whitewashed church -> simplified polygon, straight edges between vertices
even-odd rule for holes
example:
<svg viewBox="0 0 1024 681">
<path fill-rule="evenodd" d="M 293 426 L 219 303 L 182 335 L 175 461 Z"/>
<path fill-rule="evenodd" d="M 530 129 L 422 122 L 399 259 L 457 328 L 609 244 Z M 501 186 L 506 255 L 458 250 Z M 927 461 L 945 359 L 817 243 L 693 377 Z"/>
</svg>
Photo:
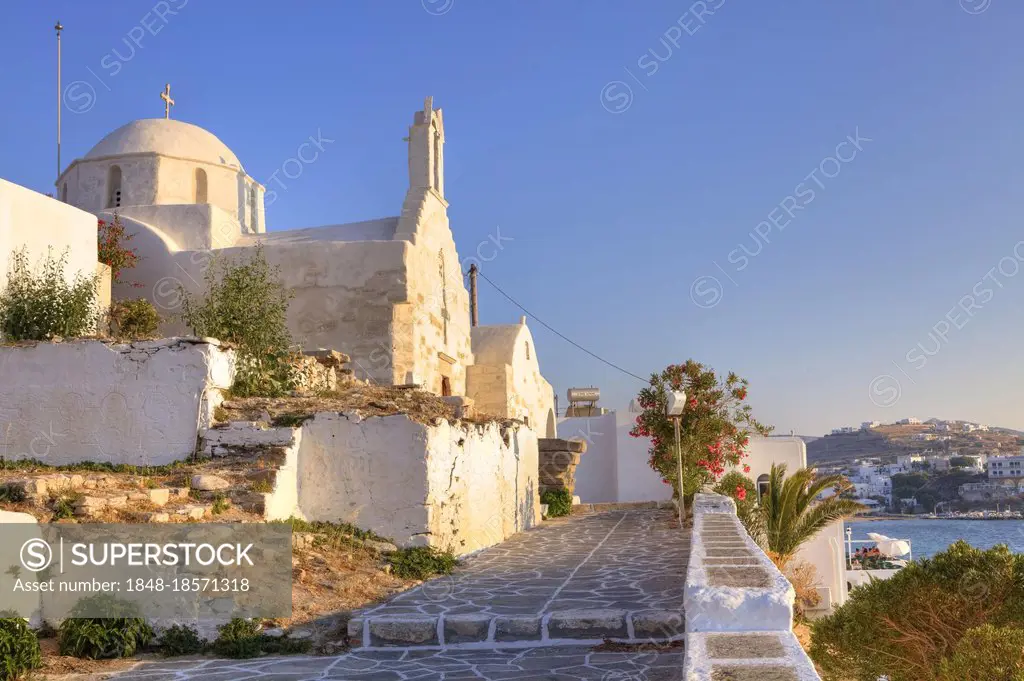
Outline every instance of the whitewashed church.
<svg viewBox="0 0 1024 681">
<path fill-rule="evenodd" d="M 247 173 L 238 157 L 213 134 L 197 126 L 169 118 L 136 120 L 113 131 L 63 171 L 56 184 L 58 198 L 65 203 L 109 221 L 117 211 L 142 259 L 126 276 L 130 283 L 113 286 L 113 299 L 147 296 L 168 320 L 161 331 L 169 335 L 185 331 L 174 316 L 180 309 L 179 287 L 200 292 L 212 257 L 240 258 L 260 242 L 270 264 L 279 265 L 286 285 L 295 293 L 290 310 L 290 327 L 295 341 L 306 348 L 335 348 L 350 355 L 357 374 L 384 384 L 418 384 L 437 394 L 472 397 L 494 415 L 526 420 L 540 436 L 555 437 L 554 395 L 550 384 L 541 376 L 532 337 L 522 320 L 520 330 L 486 333 L 487 326 L 471 331 L 469 301 L 448 217 L 444 189 L 444 129 L 442 113 L 427 97 L 423 110 L 415 112 L 408 136 L 408 188 L 399 215 L 376 220 L 268 233 L 264 207 L 265 188 Z M 474 358 L 474 339 L 486 344 L 477 363 Z"/>
</svg>

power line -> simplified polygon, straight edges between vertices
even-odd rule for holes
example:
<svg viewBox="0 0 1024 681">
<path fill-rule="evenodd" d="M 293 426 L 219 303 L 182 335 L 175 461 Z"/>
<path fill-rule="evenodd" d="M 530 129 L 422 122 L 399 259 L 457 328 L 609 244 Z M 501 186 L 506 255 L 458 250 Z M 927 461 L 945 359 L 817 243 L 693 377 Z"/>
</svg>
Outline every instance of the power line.
<svg viewBox="0 0 1024 681">
<path fill-rule="evenodd" d="M 477 274 L 485 280 L 503 296 L 520 309 L 527 315 L 567 342 L 603 363 L 627 375 L 637 379 L 646 384 L 650 383 L 649 379 L 641 377 L 605 359 L 591 351 L 564 335 L 542 320 L 528 310 L 521 304 L 505 292 L 478 269 Z"/>
</svg>

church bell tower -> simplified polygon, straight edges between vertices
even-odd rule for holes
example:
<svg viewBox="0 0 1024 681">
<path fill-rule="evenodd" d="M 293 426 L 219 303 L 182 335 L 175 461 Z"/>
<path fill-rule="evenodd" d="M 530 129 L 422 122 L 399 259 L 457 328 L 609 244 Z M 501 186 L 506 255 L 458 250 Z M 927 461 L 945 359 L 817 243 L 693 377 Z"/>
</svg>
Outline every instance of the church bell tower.
<svg viewBox="0 0 1024 681">
<path fill-rule="evenodd" d="M 433 97 L 426 97 L 423 111 L 417 111 L 414 115 L 414 122 L 409 130 L 408 145 L 410 189 L 433 189 L 443 200 L 444 196 L 444 175 L 443 152 L 444 138 L 442 110 L 433 108 Z"/>
</svg>

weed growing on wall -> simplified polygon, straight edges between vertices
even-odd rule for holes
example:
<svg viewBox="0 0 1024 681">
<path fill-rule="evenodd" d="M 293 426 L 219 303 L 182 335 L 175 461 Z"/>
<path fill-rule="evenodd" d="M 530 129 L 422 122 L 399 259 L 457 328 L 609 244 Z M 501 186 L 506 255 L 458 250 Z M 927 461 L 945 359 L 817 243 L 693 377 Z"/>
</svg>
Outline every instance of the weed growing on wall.
<svg viewBox="0 0 1024 681">
<path fill-rule="evenodd" d="M 155 337 L 161 319 L 154 305 L 144 298 L 116 301 L 112 303 L 107 313 L 108 323 L 111 335 L 119 339 L 129 340 L 150 338 Z"/>
<path fill-rule="evenodd" d="M 87 276 L 78 273 L 70 283 L 66 280 L 67 252 L 55 259 L 51 249 L 38 270 L 32 268 L 26 249 L 20 249 L 12 253 L 6 287 L 0 294 L 0 339 L 7 341 L 46 341 L 56 337 L 71 338 L 87 335 L 95 331 L 98 317 L 97 300 L 97 278 L 95 274 Z"/>
<path fill-rule="evenodd" d="M 206 291 L 202 298 L 197 298 L 181 288 L 183 320 L 197 336 L 213 337 L 238 346 L 238 361 L 232 393 L 237 396 L 284 396 L 294 388 L 294 371 L 288 360 L 288 351 L 291 341 L 287 320 L 288 306 L 293 295 L 284 285 L 280 276 L 280 268 L 268 264 L 262 246 L 257 246 L 248 260 L 231 261 L 215 258 L 205 276 Z"/>
</svg>

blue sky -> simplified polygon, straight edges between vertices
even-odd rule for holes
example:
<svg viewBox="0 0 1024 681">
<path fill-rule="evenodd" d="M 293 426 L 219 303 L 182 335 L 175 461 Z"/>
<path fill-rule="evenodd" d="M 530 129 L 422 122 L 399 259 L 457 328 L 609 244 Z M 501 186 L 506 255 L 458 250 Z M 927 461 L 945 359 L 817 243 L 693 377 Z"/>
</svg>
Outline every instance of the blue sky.
<svg viewBox="0 0 1024 681">
<path fill-rule="evenodd" d="M 760 3 L 738 0 L 613 2 L 606 0 L 414 0 L 287 3 L 193 0 L 9 3 L 0 11 L 0 177 L 42 191 L 53 191 L 56 103 L 54 20 L 64 22 L 64 87 L 78 81 L 63 113 L 63 163 L 80 156 L 108 132 L 132 119 L 161 116 L 163 84 L 172 83 L 173 116 L 212 130 L 236 152 L 251 175 L 265 183 L 311 134 L 332 140 L 267 210 L 270 230 L 345 222 L 397 214 L 406 185 L 404 135 L 425 94 L 445 111 L 446 188 L 455 238 L 464 259 L 500 232 L 503 249 L 482 265 L 484 273 L 543 320 L 603 357 L 641 375 L 690 357 L 749 378 L 755 414 L 784 432 L 819 434 L 832 427 L 907 416 L 963 418 L 1024 429 L 1021 349 L 1024 263 L 1022 89 L 1024 5 L 1006 0 L 933 0 Z M 533 323 L 542 368 L 562 399 L 572 385 L 598 385 L 608 407 L 624 407 L 641 383 L 597 361 Z M 482 281 L 481 322 L 512 323 L 522 313 Z"/>
</svg>

